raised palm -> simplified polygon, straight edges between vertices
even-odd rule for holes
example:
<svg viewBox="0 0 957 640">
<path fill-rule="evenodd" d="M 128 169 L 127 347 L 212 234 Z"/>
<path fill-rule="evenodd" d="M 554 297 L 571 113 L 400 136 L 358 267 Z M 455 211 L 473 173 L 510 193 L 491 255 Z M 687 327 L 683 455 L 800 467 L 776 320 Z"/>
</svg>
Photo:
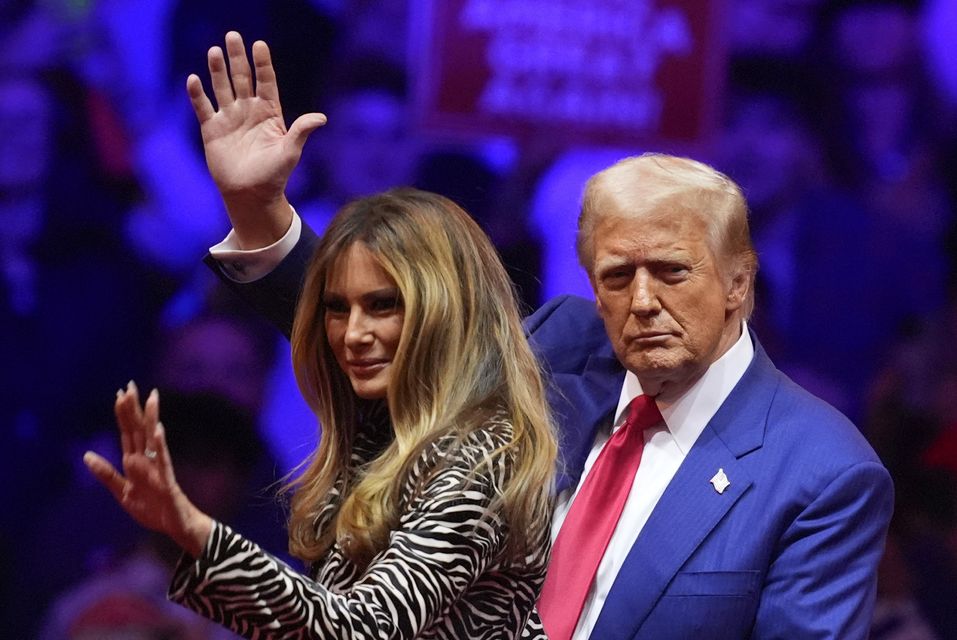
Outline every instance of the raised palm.
<svg viewBox="0 0 957 640">
<path fill-rule="evenodd" d="M 165 431 L 159 419 L 159 394 L 154 390 L 148 397 L 145 407 L 141 407 L 136 386 L 131 381 L 126 390 L 120 390 L 117 394 L 115 410 L 122 448 L 122 472 L 100 455 L 88 451 L 84 456 L 84 461 L 93 474 L 110 490 L 121 507 L 135 520 L 144 527 L 168 535 L 184 549 L 195 556 L 199 554 L 211 529 L 211 519 L 192 504 L 182 491 L 176 480 L 165 436 Z"/>
<path fill-rule="evenodd" d="M 284 199 L 284 189 L 291 173 L 298 161 L 308 135 L 326 121 L 325 116 L 318 113 L 305 114 L 296 119 L 287 132 L 285 127 L 275 74 L 267 45 L 259 40 L 252 45 L 253 73 L 240 34 L 231 32 L 226 35 L 226 55 L 220 47 L 211 47 L 208 56 L 211 86 L 217 109 L 204 91 L 201 80 L 194 73 L 187 79 L 187 90 L 200 125 L 208 168 L 227 205 L 234 228 L 240 233 L 272 222 L 267 219 L 269 207 Z"/>
<path fill-rule="evenodd" d="M 286 180 L 298 158 L 298 150 L 288 141 L 279 103 L 258 96 L 235 100 L 222 108 L 200 125 L 208 165 L 213 178 L 223 194 L 240 193 L 251 189 L 269 192 L 283 191 Z"/>
</svg>

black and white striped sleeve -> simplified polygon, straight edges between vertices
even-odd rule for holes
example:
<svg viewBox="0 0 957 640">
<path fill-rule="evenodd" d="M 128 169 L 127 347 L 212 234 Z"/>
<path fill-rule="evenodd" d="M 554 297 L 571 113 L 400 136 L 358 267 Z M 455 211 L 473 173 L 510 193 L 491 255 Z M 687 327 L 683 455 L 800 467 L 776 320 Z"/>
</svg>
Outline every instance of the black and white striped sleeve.
<svg viewBox="0 0 957 640">
<path fill-rule="evenodd" d="M 224 525 L 217 523 L 200 559 L 181 559 L 170 588 L 170 598 L 246 637 L 391 639 L 414 638 L 437 622 L 453 638 L 473 627 L 469 608 L 455 605 L 502 552 L 505 541 L 505 527 L 498 514 L 488 512 L 488 507 L 499 492 L 508 464 L 484 465 L 485 472 L 473 472 L 502 441 L 500 434 L 482 429 L 469 436 L 467 441 L 447 451 L 437 445 L 421 456 L 409 478 L 427 478 L 409 497 L 387 548 L 375 557 L 365 573 L 347 590 L 335 593 L 297 572 Z M 518 590 L 524 589 L 529 611 L 536 595 L 536 585 L 516 584 Z M 481 637 L 507 637 L 502 629 Z"/>
</svg>

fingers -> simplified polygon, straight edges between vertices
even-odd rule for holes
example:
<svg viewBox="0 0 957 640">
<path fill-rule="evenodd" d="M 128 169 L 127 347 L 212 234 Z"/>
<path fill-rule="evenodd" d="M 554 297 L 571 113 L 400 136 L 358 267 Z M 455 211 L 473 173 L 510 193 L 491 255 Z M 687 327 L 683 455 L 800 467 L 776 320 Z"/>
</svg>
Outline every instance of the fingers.
<svg viewBox="0 0 957 640">
<path fill-rule="evenodd" d="M 157 453 L 157 462 L 167 486 L 175 486 L 175 477 L 171 458 L 165 436 L 165 426 L 160 422 L 158 422 L 154 431 L 153 445 L 154 449 Z"/>
<path fill-rule="evenodd" d="M 83 457 L 83 462 L 91 472 L 112 494 L 117 501 L 122 503 L 125 491 L 126 479 L 115 469 L 111 463 L 101 456 L 91 451 L 87 451 Z"/>
<path fill-rule="evenodd" d="M 118 427 L 120 431 L 122 451 L 125 460 L 126 456 L 142 452 L 143 448 L 140 420 L 137 414 L 139 407 L 135 386 L 131 381 L 125 390 L 118 390 L 114 409 Z"/>
<path fill-rule="evenodd" d="M 225 55 L 222 48 L 215 46 L 208 49 L 207 60 L 213 93 L 218 108 L 223 109 L 237 100 L 255 96 L 251 70 L 241 35 L 235 31 L 229 31 L 225 37 Z M 265 82 L 268 99 L 278 102 L 278 92 L 275 75 L 268 49 L 264 42 L 258 40 L 253 47 L 257 83 Z M 201 83 L 198 78 L 194 81 L 191 75 L 187 81 L 187 89 L 195 112 L 202 123 L 215 113 L 211 103 L 202 90 Z M 227 55 L 229 61 L 228 70 L 226 62 Z"/>
<path fill-rule="evenodd" d="M 140 403 L 138 389 L 134 381 L 128 382 L 126 395 L 129 397 L 125 405 L 132 443 L 132 453 L 142 453 L 145 447 L 145 435 L 143 411 Z"/>
<path fill-rule="evenodd" d="M 137 388 L 134 381 L 129 381 L 127 389 L 118 391 L 115 406 L 115 412 L 120 433 L 122 450 L 124 457 L 124 465 L 126 465 L 126 456 L 137 454 L 145 454 L 148 449 L 155 451 L 155 447 L 150 446 L 154 437 L 153 433 L 159 420 L 159 395 L 156 389 L 152 390 L 146 401 L 145 408 L 141 408 Z"/>
<path fill-rule="evenodd" d="M 187 79 L 187 92 L 194 111 L 198 120 L 201 125 L 214 115 L 215 111 L 210 100 L 203 89 L 201 79 L 195 74 L 190 74 Z"/>
<path fill-rule="evenodd" d="M 241 99 L 251 97 L 253 93 L 252 80 L 250 68 L 242 38 L 238 32 L 231 31 L 226 34 L 225 39 L 233 90 L 236 98 Z"/>
<path fill-rule="evenodd" d="M 134 451 L 131 435 L 126 423 L 125 416 L 127 399 L 124 390 L 121 389 L 116 392 L 116 398 L 114 406 L 114 412 L 117 420 L 117 424 L 120 434 L 121 446 L 121 450 L 124 456 Z"/>
<path fill-rule="evenodd" d="M 159 395 L 158 390 L 154 388 L 150 393 L 145 404 L 143 425 L 144 445 L 152 439 L 152 434 L 159 419 Z"/>
<path fill-rule="evenodd" d="M 226 67 L 226 63 L 222 49 L 217 46 L 209 48 L 208 55 L 208 66 L 213 92 L 218 108 L 221 109 L 233 103 L 235 99 L 232 86 L 230 82 Z"/>
<path fill-rule="evenodd" d="M 291 136 L 292 143 L 301 151 L 309 135 L 327 122 L 326 116 L 321 113 L 309 113 L 301 116 L 294 121 L 289 130 L 287 135 Z"/>
<path fill-rule="evenodd" d="M 151 392 L 146 402 L 144 414 L 144 436 L 145 440 L 144 447 L 144 452 L 147 451 L 158 453 L 159 449 L 157 445 L 156 433 L 159 426 L 159 394 L 158 390 L 154 388 Z"/>
<path fill-rule="evenodd" d="M 258 40 L 252 44 L 252 55 L 255 68 L 255 73 L 256 85 L 255 90 L 258 97 L 274 102 L 279 103 L 279 97 L 278 86 L 269 48 L 265 42 Z"/>
</svg>

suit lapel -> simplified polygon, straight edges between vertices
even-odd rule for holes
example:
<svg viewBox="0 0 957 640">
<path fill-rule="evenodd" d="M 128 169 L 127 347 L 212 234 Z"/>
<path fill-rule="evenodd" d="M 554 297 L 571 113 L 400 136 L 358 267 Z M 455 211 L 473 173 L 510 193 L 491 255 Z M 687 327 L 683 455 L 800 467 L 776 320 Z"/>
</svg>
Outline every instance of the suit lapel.
<svg viewBox="0 0 957 640">
<path fill-rule="evenodd" d="M 606 600 L 592 634 L 596 638 L 633 638 L 676 574 L 714 528 L 752 485 L 753 480 L 742 457 L 761 447 L 768 413 L 780 376 L 753 335 L 755 356 L 747 371 L 699 437 L 666 489 L 625 560 Z M 720 468 L 732 483 L 720 495 L 709 481 Z"/>
</svg>

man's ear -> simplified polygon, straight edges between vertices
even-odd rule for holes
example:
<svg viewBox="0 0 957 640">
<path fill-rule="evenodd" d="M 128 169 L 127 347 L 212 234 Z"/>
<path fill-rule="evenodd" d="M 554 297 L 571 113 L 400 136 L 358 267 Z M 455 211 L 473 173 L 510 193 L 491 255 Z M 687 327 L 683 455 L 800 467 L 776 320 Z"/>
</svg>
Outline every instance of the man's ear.
<svg viewBox="0 0 957 640">
<path fill-rule="evenodd" d="M 603 308 L 601 302 L 600 296 L 598 294 L 597 283 L 593 273 L 590 269 L 586 269 L 586 274 L 588 278 L 595 300 L 596 310 L 601 317 L 603 313 Z"/>
<path fill-rule="evenodd" d="M 597 312 L 599 316 L 603 317 L 603 307 L 600 298 L 597 294 L 597 292 L 595 292 L 595 303 Z"/>
<path fill-rule="evenodd" d="M 728 289 L 726 304 L 726 310 L 731 311 L 735 311 L 742 307 L 748 296 L 751 283 L 750 272 L 739 263 L 733 268 Z"/>
</svg>

